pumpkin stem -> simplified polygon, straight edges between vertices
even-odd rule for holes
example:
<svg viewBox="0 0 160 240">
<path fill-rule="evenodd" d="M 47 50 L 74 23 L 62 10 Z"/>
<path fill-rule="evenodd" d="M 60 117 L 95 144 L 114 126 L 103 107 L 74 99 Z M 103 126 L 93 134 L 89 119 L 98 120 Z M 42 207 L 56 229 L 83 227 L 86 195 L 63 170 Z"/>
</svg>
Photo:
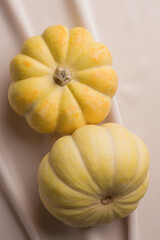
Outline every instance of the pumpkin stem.
<svg viewBox="0 0 160 240">
<path fill-rule="evenodd" d="M 69 70 L 67 68 L 57 67 L 53 76 L 53 78 L 57 84 L 59 84 L 61 87 L 66 85 L 67 84 L 71 81 L 71 74 Z"/>
<path fill-rule="evenodd" d="M 113 201 L 113 197 L 110 195 L 107 196 L 101 199 L 101 203 L 104 205 L 106 205 L 112 202 Z"/>
</svg>

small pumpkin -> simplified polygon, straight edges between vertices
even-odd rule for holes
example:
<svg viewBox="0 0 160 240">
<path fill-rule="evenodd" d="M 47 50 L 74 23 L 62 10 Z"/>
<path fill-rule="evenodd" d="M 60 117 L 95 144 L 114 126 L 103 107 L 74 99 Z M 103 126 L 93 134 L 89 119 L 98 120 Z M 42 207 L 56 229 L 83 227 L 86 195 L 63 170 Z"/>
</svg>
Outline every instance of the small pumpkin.
<svg viewBox="0 0 160 240">
<path fill-rule="evenodd" d="M 10 104 L 15 112 L 25 117 L 30 126 L 37 131 L 43 133 L 60 132 L 58 133 L 69 134 L 79 127 L 88 124 L 97 124 L 102 121 L 106 117 L 110 110 L 111 104 L 111 99 L 115 93 L 117 88 L 117 75 L 111 66 L 112 62 L 112 58 L 108 49 L 102 43 L 95 42 L 88 30 L 84 28 L 78 27 L 73 28 L 69 31 L 66 27 L 59 25 L 55 25 L 47 28 L 41 36 L 35 36 L 30 38 L 25 41 L 22 47 L 21 53 L 15 56 L 11 62 L 10 67 L 10 74 L 13 81 L 10 85 L 8 95 Z"/>
<path fill-rule="evenodd" d="M 142 140 L 130 132 L 121 125 L 113 123 L 110 123 L 99 126 L 93 125 L 84 126 L 78 129 L 70 136 L 65 136 L 56 141 L 51 150 L 44 158 L 39 166 L 38 175 L 39 191 L 41 200 L 50 213 L 65 223 L 72 226 L 83 227 L 106 224 L 116 218 L 123 218 L 132 212 L 137 206 L 139 201 L 146 192 L 148 184 L 149 172 L 148 173 L 149 163 L 149 154 L 147 149 Z"/>
</svg>

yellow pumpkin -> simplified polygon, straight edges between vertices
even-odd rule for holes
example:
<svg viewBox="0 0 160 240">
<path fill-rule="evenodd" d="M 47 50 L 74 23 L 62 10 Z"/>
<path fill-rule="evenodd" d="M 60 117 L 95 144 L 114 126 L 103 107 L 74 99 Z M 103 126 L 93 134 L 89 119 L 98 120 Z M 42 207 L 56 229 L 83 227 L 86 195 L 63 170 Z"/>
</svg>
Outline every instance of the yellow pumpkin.
<svg viewBox="0 0 160 240">
<path fill-rule="evenodd" d="M 38 173 L 39 191 L 42 202 L 51 214 L 65 223 L 72 226 L 85 227 L 89 226 L 106 224 L 116 218 L 123 218 L 133 211 L 137 206 L 139 201 L 143 196 L 147 190 L 149 173 L 148 171 L 149 165 L 149 154 L 147 149 L 142 140 L 130 132 L 121 125 L 113 123 L 109 123 L 99 126 L 93 125 L 83 126 L 75 131 L 71 136 L 65 136 L 56 141 L 50 152 L 43 159 L 39 167 Z"/>
<path fill-rule="evenodd" d="M 11 62 L 10 67 L 10 74 L 13 81 L 10 86 L 8 95 L 10 104 L 15 112 L 25 117 L 31 127 L 39 132 L 44 133 L 58 132 L 65 134 L 69 134 L 79 127 L 88 124 L 97 124 L 102 121 L 106 117 L 110 110 L 111 104 L 111 99 L 115 93 L 117 88 L 117 75 L 111 66 L 112 62 L 112 58 L 110 52 L 103 44 L 94 41 L 91 35 L 85 28 L 77 27 L 73 28 L 69 31 L 66 27 L 59 25 L 55 25 L 47 28 L 41 36 L 35 36 L 30 38 L 25 41 L 22 47 L 21 53 L 15 56 Z"/>
</svg>

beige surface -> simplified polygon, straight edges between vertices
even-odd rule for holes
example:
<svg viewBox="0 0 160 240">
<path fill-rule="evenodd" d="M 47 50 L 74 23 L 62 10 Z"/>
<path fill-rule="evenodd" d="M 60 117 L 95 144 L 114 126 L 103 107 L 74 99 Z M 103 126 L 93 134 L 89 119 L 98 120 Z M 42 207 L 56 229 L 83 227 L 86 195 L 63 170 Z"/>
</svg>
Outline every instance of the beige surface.
<svg viewBox="0 0 160 240">
<path fill-rule="evenodd" d="M 138 0 L 132 1 L 123 0 L 121 1 L 89 0 L 93 16 L 96 29 L 99 37 L 110 49 L 114 60 L 114 66 L 119 76 L 119 87 L 117 97 L 123 121 L 125 126 L 143 139 L 150 151 L 151 159 L 151 168 L 150 183 L 148 192 L 140 204 L 138 209 L 139 225 L 141 240 L 158 240 L 160 235 L 159 222 L 160 209 L 159 205 L 160 191 L 157 187 L 159 184 L 159 170 L 160 164 L 158 160 L 158 146 L 160 131 L 160 121 L 159 94 L 160 82 L 158 78 L 160 53 L 159 43 L 160 41 L 160 34 L 158 34 L 160 23 L 160 2 L 155 0 L 153 1 Z M 41 234 L 42 239 L 63 239 L 68 239 L 101 240 L 105 239 L 116 240 L 126 239 L 126 225 L 125 221 L 116 221 L 105 227 L 92 229 L 88 231 L 69 228 L 52 218 L 45 210 L 39 200 L 37 189 L 36 172 L 39 162 L 44 154 L 49 150 L 52 141 L 51 137 L 46 138 L 41 136 L 30 129 L 23 119 L 15 114 L 9 107 L 7 99 L 7 90 L 9 83 L 8 64 L 10 60 L 18 51 L 23 40 L 18 31 L 13 24 L 3 3 L 0 12 L 0 27 L 1 31 L 0 38 L 0 48 L 1 54 L 0 67 L 1 71 L 0 80 L 0 88 L 1 92 L 0 97 L 1 118 L 0 149 L 1 154 L 5 158 L 11 172 L 14 173 L 15 181 L 24 199 L 28 202 L 31 207 L 29 210 L 32 214 L 37 228 Z M 35 34 L 41 33 L 48 25 L 55 24 L 63 24 L 69 27 L 80 24 L 76 12 L 68 13 L 72 6 L 70 0 L 52 0 L 39 1 L 23 0 L 26 12 Z M 21 225 L 14 215 L 15 213 L 7 203 L 5 198 L 1 195 L 0 202 L 0 233 L 4 240 L 17 239 L 28 239 L 28 238 Z"/>
</svg>

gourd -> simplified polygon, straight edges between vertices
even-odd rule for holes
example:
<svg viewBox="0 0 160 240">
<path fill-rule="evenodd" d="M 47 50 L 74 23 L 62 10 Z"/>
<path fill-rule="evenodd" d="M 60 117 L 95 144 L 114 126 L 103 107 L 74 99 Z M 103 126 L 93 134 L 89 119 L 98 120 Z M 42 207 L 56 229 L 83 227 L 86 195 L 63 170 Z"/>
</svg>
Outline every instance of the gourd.
<svg viewBox="0 0 160 240">
<path fill-rule="evenodd" d="M 35 36 L 28 39 L 24 42 L 20 53 L 14 57 L 10 64 L 10 74 L 13 81 L 9 87 L 8 96 L 10 104 L 15 112 L 25 117 L 29 125 L 38 132 L 45 133 L 58 132 L 64 134 L 70 134 L 77 128 L 86 124 L 99 124 L 108 114 L 111 107 L 111 99 L 115 93 L 117 88 L 117 75 L 111 66 L 112 64 L 112 57 L 108 49 L 102 43 L 95 42 L 88 30 L 84 28 L 78 27 L 73 28 L 69 31 L 66 27 L 59 25 L 55 25 L 47 28 L 41 36 Z"/>
<path fill-rule="evenodd" d="M 109 123 L 100 126 L 92 125 L 83 126 L 78 129 L 70 136 L 65 136 L 57 140 L 48 154 L 44 158 L 39 166 L 38 175 L 39 191 L 42 202 L 51 214 L 68 225 L 82 227 L 105 224 L 117 218 L 122 218 L 130 214 L 137 206 L 139 201 L 143 196 L 147 190 L 149 175 L 148 169 L 149 167 L 149 154 L 145 145 L 141 139 L 130 132 L 121 125 L 114 123 Z"/>
</svg>

